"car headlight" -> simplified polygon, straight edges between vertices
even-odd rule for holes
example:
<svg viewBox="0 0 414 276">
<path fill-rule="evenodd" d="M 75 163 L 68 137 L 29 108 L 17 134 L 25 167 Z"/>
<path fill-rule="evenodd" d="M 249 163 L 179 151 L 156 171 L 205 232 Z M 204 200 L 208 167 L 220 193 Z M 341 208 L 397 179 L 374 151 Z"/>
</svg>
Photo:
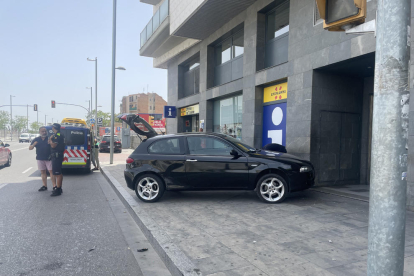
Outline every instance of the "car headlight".
<svg viewBox="0 0 414 276">
<path fill-rule="evenodd" d="M 300 168 L 300 173 L 303 173 L 311 171 L 311 168 L 306 166 L 304 166 Z"/>
</svg>

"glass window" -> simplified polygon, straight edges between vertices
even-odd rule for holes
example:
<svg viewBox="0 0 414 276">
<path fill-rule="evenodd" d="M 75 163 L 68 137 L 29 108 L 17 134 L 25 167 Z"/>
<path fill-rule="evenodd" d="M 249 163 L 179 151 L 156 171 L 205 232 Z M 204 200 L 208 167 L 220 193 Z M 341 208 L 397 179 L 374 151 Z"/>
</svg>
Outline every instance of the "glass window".
<svg viewBox="0 0 414 276">
<path fill-rule="evenodd" d="M 233 40 L 233 49 L 234 49 L 233 53 L 233 57 L 236 57 L 242 55 L 244 52 L 244 36 L 243 31 L 241 31 L 234 35 Z"/>
<path fill-rule="evenodd" d="M 224 156 L 229 155 L 233 148 L 229 145 L 217 139 L 209 137 L 201 136 L 196 137 L 188 137 L 187 140 L 190 154 L 195 155 L 203 155 Z"/>
<path fill-rule="evenodd" d="M 66 129 L 63 134 L 65 137 L 65 142 L 67 146 L 80 146 L 85 144 L 85 130 L 74 130 Z"/>
<path fill-rule="evenodd" d="M 230 37 L 229 39 L 225 40 L 221 46 L 221 64 L 226 62 L 230 60 L 231 58 L 231 46 L 232 42 Z"/>
<path fill-rule="evenodd" d="M 242 115 L 243 95 L 216 101 L 214 103 L 214 121 L 213 119 L 214 127 L 214 132 L 222 133 L 230 136 L 234 138 L 241 139 L 242 135 Z"/>
<path fill-rule="evenodd" d="M 180 144 L 178 138 L 172 138 L 168 139 L 163 139 L 155 142 L 148 148 L 148 152 L 154 154 L 180 154 L 181 152 Z"/>
<path fill-rule="evenodd" d="M 191 70 L 199 66 L 201 64 L 198 62 L 197 62 L 193 63 L 193 64 L 189 66 L 189 70 Z"/>
<path fill-rule="evenodd" d="M 290 3 L 291 2 L 287 1 L 277 7 L 271 12 L 267 15 L 267 28 L 266 26 L 267 32 L 266 39 L 267 41 L 281 36 L 282 35 L 288 32 L 289 32 L 289 7 Z"/>
</svg>

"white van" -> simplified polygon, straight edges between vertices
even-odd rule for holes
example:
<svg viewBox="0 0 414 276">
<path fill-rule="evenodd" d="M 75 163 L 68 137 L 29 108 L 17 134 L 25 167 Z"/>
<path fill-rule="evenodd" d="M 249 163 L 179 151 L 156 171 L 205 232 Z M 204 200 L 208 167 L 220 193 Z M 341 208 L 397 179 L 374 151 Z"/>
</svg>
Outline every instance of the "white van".
<svg viewBox="0 0 414 276">
<path fill-rule="evenodd" d="M 28 142 L 30 143 L 32 139 L 31 140 L 31 135 L 28 133 L 22 133 L 19 138 L 19 143 Z"/>
</svg>

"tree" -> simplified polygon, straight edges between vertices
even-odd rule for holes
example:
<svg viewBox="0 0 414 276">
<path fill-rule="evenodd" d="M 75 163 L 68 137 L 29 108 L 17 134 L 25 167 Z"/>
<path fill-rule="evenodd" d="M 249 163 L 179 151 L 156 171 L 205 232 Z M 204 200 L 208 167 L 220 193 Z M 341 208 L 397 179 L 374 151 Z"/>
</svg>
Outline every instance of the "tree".
<svg viewBox="0 0 414 276">
<path fill-rule="evenodd" d="M 40 123 L 35 121 L 36 122 L 32 122 L 30 125 L 31 131 L 33 133 L 38 133 L 40 127 L 44 125 Z"/>
<path fill-rule="evenodd" d="M 108 112 L 104 112 L 100 110 L 98 110 L 97 113 L 97 117 L 103 119 L 103 125 L 101 126 L 110 126 L 111 116 L 112 115 Z M 86 119 L 89 124 L 91 118 L 95 118 L 95 110 L 92 110 L 92 112 L 88 114 Z"/>
<path fill-rule="evenodd" d="M 23 130 L 27 128 L 27 117 L 23 116 L 15 116 L 15 118 L 12 122 L 13 126 L 13 129 L 17 130 L 19 133 Z"/>
<path fill-rule="evenodd" d="M 8 112 L 6 111 L 0 111 L 0 129 L 6 129 L 7 126 L 10 122 L 10 117 Z"/>
</svg>

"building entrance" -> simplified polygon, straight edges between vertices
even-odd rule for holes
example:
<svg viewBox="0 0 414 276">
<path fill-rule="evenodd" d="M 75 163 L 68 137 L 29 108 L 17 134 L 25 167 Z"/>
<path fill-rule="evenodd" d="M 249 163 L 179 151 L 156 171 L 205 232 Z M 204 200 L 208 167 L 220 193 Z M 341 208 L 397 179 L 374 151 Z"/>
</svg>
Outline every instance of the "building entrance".
<svg viewBox="0 0 414 276">
<path fill-rule="evenodd" d="M 183 132 L 198 132 L 199 130 L 199 115 L 193 115 L 191 116 L 186 116 L 182 117 L 184 121 L 183 128 Z"/>
</svg>

